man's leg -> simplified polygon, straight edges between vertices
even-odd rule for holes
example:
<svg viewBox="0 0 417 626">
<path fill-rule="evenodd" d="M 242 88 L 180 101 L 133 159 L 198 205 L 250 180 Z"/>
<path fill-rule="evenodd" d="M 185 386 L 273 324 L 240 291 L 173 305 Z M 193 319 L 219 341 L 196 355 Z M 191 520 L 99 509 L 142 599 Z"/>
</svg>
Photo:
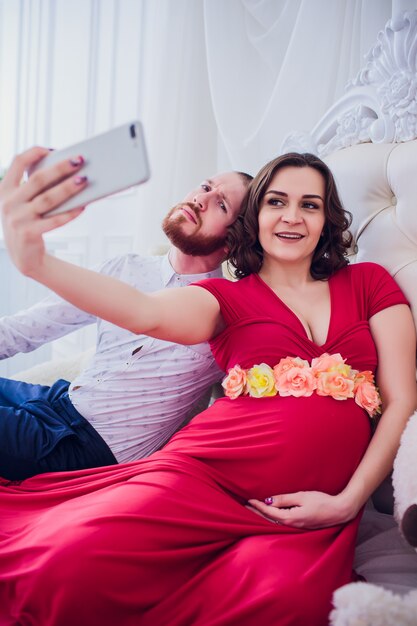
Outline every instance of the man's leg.
<svg viewBox="0 0 417 626">
<path fill-rule="evenodd" d="M 73 407 L 68 397 L 67 390 L 69 385 L 67 381 L 60 380 L 50 387 L 19 382 L 0 378 L 0 475 L 10 480 L 21 480 L 35 474 L 51 471 L 73 470 L 117 463 L 116 459 L 100 436 L 92 427 Z"/>
<path fill-rule="evenodd" d="M 41 397 L 45 396 L 50 388 L 49 386 L 38 385 L 0 377 L 0 407 L 19 408 L 24 402 Z"/>
</svg>

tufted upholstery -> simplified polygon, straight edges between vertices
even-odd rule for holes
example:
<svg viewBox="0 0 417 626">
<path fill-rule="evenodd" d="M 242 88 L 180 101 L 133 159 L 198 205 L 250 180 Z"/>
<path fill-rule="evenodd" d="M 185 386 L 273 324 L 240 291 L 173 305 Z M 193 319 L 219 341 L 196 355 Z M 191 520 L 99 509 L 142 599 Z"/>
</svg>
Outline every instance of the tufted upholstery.
<svg viewBox="0 0 417 626">
<path fill-rule="evenodd" d="M 352 261 L 373 261 L 381 264 L 393 275 L 410 302 L 415 323 L 417 328 L 417 140 L 400 143 L 364 143 L 341 149 L 325 158 L 335 177 L 343 204 L 353 214 L 351 230 L 354 240 Z M 331 617 L 331 626 L 370 626 L 376 624 L 395 624 L 402 626 L 417 624 L 417 593 L 409 590 L 415 588 L 417 569 L 417 558 L 411 547 L 406 545 L 387 515 L 369 509 L 365 514 L 361 524 L 355 559 L 355 569 L 366 578 L 370 585 L 349 584 L 337 591 L 333 599 L 335 608 Z M 410 420 L 402 441 L 394 466 L 394 485 L 395 517 L 403 532 L 412 545 L 417 545 L 417 483 L 415 467 L 415 448 L 417 441 L 417 412 Z M 389 512 L 392 499 L 392 487 L 388 479 L 374 495 L 374 504 L 382 513 Z M 409 528 L 404 527 L 404 513 L 408 514 Z"/>
<path fill-rule="evenodd" d="M 354 237 L 356 261 L 373 261 L 381 264 L 393 275 L 410 302 L 415 322 L 417 328 L 417 140 L 405 143 L 385 144 L 363 143 L 339 150 L 325 158 L 336 179 L 343 204 L 354 215 L 351 230 Z"/>
</svg>

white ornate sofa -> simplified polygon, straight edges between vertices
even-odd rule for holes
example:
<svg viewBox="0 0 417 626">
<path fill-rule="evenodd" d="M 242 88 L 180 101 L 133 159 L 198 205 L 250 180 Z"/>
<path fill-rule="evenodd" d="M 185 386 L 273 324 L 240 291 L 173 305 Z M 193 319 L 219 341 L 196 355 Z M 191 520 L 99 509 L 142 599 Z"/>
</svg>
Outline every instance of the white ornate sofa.
<svg viewBox="0 0 417 626">
<path fill-rule="evenodd" d="M 308 151 L 317 153 L 326 161 L 334 173 L 344 206 L 353 214 L 352 232 L 354 239 L 351 261 L 375 261 L 386 267 L 399 283 L 409 300 L 417 328 L 417 11 L 402 14 L 387 24 L 366 59 L 365 66 L 348 86 L 345 95 L 331 108 L 310 133 L 293 133 L 287 137 L 281 151 Z M 331 626 L 404 626 L 417 624 L 417 472 L 417 413 L 409 419 L 394 466 L 393 480 L 395 505 L 394 516 L 377 510 L 370 505 L 365 512 L 358 538 L 355 562 L 356 569 L 369 583 L 353 583 L 338 590 L 334 597 L 335 608 L 331 617 Z M 389 511 L 389 502 L 380 498 L 377 502 L 381 511 Z"/>
</svg>

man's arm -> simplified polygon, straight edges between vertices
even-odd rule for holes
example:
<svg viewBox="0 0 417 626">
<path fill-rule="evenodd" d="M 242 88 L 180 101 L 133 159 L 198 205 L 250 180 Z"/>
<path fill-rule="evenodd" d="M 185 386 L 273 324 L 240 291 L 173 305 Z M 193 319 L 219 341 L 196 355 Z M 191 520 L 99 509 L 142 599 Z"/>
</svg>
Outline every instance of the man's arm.
<svg viewBox="0 0 417 626">
<path fill-rule="evenodd" d="M 0 318 L 0 359 L 8 358 L 18 353 L 30 352 L 47 343 L 72 332 L 96 321 L 95 317 L 75 307 L 57 296 L 53 295 L 27 309 L 12 315 Z"/>
<path fill-rule="evenodd" d="M 97 322 L 96 316 L 86 313 L 55 294 L 51 294 L 36 304 L 15 314 L 0 317 L 0 360 L 11 357 L 18 353 L 25 353 L 30 352 L 52 341 L 86 326 Z M 124 259 L 123 255 L 108 260 L 92 269 L 104 274 L 111 274 L 116 271 Z"/>
</svg>

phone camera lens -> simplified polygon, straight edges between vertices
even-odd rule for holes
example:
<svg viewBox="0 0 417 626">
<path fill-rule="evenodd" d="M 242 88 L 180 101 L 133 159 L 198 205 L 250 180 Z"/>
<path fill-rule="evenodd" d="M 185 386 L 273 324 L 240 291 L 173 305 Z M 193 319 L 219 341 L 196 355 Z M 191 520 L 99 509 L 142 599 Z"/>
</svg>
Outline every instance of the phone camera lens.
<svg viewBox="0 0 417 626">
<path fill-rule="evenodd" d="M 131 124 L 130 127 L 130 135 L 132 139 L 135 139 L 136 137 L 136 131 L 135 124 Z"/>
</svg>

